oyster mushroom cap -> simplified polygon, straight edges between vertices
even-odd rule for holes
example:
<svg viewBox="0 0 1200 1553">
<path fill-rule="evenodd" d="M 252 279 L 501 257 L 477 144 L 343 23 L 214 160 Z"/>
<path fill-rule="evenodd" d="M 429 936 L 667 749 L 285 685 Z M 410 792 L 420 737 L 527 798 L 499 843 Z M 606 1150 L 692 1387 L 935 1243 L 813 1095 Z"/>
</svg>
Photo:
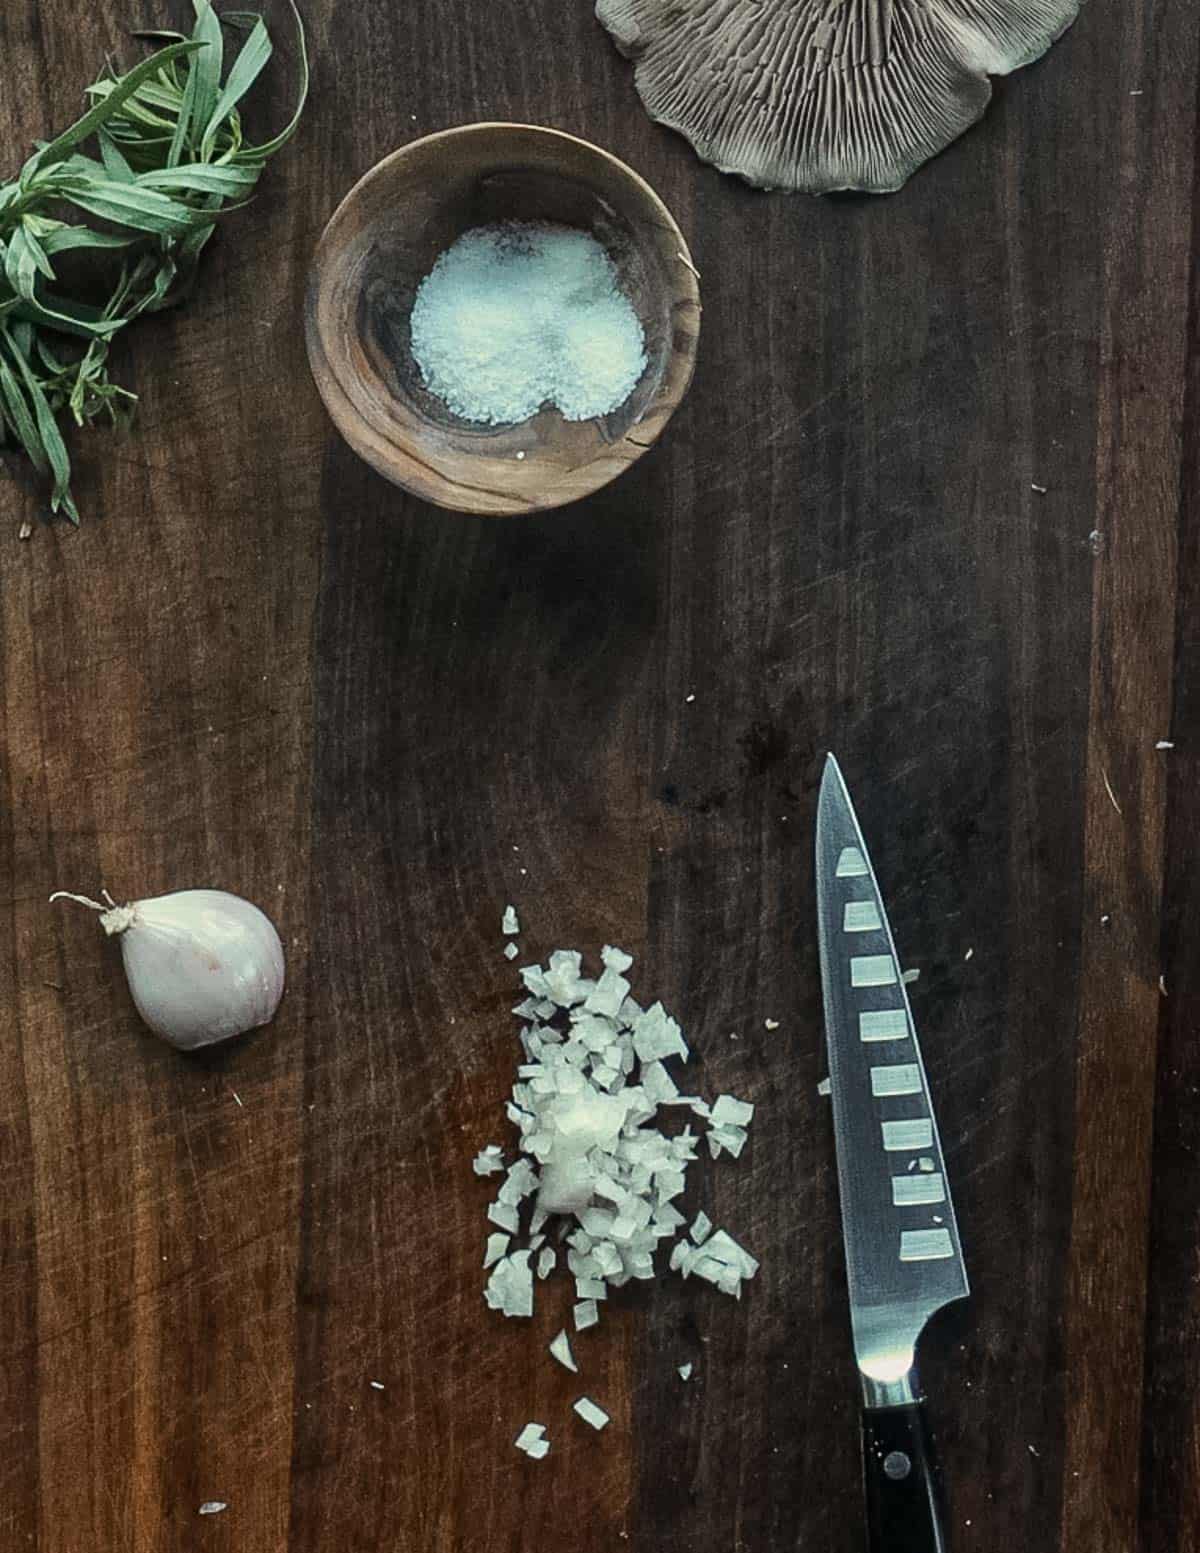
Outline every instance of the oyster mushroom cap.
<svg viewBox="0 0 1200 1553">
<path fill-rule="evenodd" d="M 989 76 L 1005 74 L 1038 59 L 1075 19 L 1083 0 L 597 0 L 596 14 L 622 52 L 634 59 L 636 85 L 652 117 L 686 136 L 703 159 L 758 186 L 820 193 L 841 190 L 894 192 L 915 170 L 980 118 L 991 96 Z"/>
</svg>

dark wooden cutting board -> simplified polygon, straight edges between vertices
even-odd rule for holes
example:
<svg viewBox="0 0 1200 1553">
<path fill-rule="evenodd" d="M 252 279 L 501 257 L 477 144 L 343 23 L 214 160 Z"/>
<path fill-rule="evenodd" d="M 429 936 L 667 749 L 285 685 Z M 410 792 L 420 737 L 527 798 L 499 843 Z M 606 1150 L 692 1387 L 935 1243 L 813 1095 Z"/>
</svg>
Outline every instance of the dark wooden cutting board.
<svg viewBox="0 0 1200 1553">
<path fill-rule="evenodd" d="M 1198 41 L 1192 0 L 1093 4 L 1043 63 L 1000 85 L 987 119 L 890 199 L 767 197 L 721 177 L 642 113 L 630 75 L 581 0 L 307 0 L 315 63 L 312 109 L 251 208 L 230 218 L 189 307 L 138 327 L 116 362 L 143 397 L 133 436 L 76 438 L 83 527 L 15 535 L 36 505 L 8 482 L 0 618 L 0 856 L 8 912 L 0 964 L 0 1545 L 44 1553 L 551 1553 L 775 1553 L 861 1547 L 855 1399 L 821 1047 L 810 846 L 821 753 L 836 748 L 860 805 L 913 989 L 975 1291 L 925 1342 L 959 1553 L 1162 1553 L 1199 1544 L 1200 894 L 1196 888 L 1200 437 L 1195 257 Z M 309 253 L 338 196 L 380 155 L 417 134 L 487 116 L 544 122 L 597 140 L 650 179 L 686 231 L 703 278 L 704 322 L 696 384 L 661 444 L 616 485 L 571 510 L 514 522 L 464 519 L 410 501 L 356 462 L 327 424 L 306 370 L 299 319 Z M 637 953 L 637 989 L 666 1000 L 694 1040 L 700 1081 L 758 1104 L 746 1155 L 701 1168 L 693 1197 L 764 1261 L 740 1305 L 674 1280 L 626 1296 L 579 1345 L 581 1385 L 544 1355 L 569 1296 L 552 1284 L 531 1327 L 485 1311 L 480 1266 L 488 1189 L 469 1169 L 477 1147 L 506 1137 L 498 1106 L 512 1075 L 514 980 L 497 930 L 506 900 L 520 907 L 528 953 L 614 941 Z M 290 954 L 291 986 L 274 1029 L 203 1060 L 184 1060 L 139 1030 L 115 954 L 86 917 L 46 908 L 53 887 L 129 895 L 211 884 L 248 894 L 275 915 Z M 82 87 L 130 26 L 185 21 L 183 4 L 20 0 L 0 16 L 0 112 L 7 162 L 77 111 Z M 529 1464 L 509 1443 L 530 1417 L 550 1426 L 552 1456 Z M 580 1389 L 614 1414 L 599 1438 L 569 1416 Z M 272 68 L 277 113 L 289 90 L 287 49 Z"/>
</svg>

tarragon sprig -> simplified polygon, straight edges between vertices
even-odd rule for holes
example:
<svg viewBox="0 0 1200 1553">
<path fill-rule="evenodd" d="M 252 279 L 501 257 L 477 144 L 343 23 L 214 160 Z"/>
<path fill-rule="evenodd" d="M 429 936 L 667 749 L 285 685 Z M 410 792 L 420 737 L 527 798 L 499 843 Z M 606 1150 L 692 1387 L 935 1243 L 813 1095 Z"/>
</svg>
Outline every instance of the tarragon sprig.
<svg viewBox="0 0 1200 1553">
<path fill-rule="evenodd" d="M 221 214 L 247 201 L 268 159 L 294 134 L 308 94 L 308 65 L 302 19 L 290 0 L 298 31 L 301 77 L 298 101 L 288 124 L 273 138 L 254 145 L 245 139 L 239 106 L 270 59 L 273 44 L 261 15 L 239 12 L 219 17 L 209 0 L 193 0 L 197 19 L 191 37 L 170 33 L 149 34 L 164 45 L 125 74 L 111 69 L 86 90 L 90 104 L 83 116 L 55 139 L 38 145 L 13 182 L 0 186 L 0 442 L 23 449 L 37 471 L 51 482 L 51 509 L 79 522 L 71 487 L 71 465 L 58 418 L 68 413 L 80 427 L 106 415 L 115 422 L 129 412 L 137 396 L 109 379 L 107 357 L 112 339 L 137 317 L 181 301 L 193 282 L 199 257 Z M 98 285 L 85 297 L 60 277 L 60 257 L 74 251 L 96 263 Z M 247 33 L 226 71 L 222 22 Z M 61 219 L 68 206 L 79 215 Z"/>
</svg>

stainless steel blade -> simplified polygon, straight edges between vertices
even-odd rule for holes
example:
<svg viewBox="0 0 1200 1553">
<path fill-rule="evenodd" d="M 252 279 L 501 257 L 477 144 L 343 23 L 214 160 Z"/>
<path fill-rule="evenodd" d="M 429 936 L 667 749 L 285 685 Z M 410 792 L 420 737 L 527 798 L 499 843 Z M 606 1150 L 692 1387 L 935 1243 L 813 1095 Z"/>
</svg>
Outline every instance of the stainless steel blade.
<svg viewBox="0 0 1200 1553">
<path fill-rule="evenodd" d="M 939 1137 L 908 997 L 882 897 L 840 768 L 832 754 L 827 759 L 819 799 L 816 834 L 816 877 L 820 954 L 840 1196 L 855 1349 L 868 1406 L 910 1400 L 916 1385 L 913 1375 L 915 1343 L 929 1318 L 944 1305 L 967 1295 L 969 1288 Z"/>
</svg>

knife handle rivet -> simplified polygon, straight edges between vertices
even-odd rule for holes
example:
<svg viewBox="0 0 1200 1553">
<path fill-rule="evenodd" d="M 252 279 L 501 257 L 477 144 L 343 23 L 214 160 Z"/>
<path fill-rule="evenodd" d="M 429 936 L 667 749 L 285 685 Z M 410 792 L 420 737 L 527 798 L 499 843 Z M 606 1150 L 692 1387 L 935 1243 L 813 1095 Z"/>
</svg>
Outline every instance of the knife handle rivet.
<svg viewBox="0 0 1200 1553">
<path fill-rule="evenodd" d="M 912 1465 L 910 1458 L 903 1451 L 892 1451 L 885 1458 L 883 1462 L 883 1471 L 890 1480 L 901 1481 L 909 1475 Z"/>
</svg>

